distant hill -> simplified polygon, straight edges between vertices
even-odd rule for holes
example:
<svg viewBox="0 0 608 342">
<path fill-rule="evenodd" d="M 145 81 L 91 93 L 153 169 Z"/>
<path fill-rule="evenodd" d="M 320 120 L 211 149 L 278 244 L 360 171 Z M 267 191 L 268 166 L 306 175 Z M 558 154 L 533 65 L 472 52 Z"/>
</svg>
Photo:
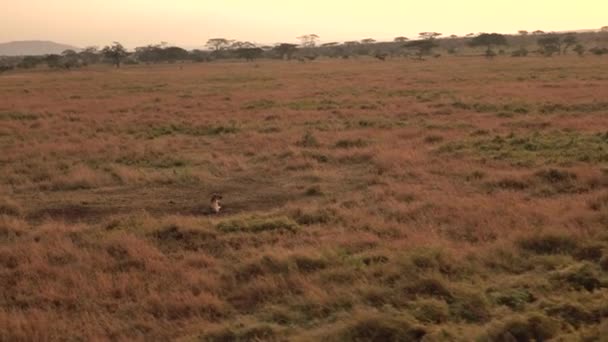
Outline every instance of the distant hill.
<svg viewBox="0 0 608 342">
<path fill-rule="evenodd" d="M 62 52 L 68 49 L 78 50 L 78 48 L 70 45 L 57 43 L 49 41 L 12 41 L 14 42 L 0 43 L 0 56 L 9 56 L 32 55 L 60 54 Z"/>
</svg>

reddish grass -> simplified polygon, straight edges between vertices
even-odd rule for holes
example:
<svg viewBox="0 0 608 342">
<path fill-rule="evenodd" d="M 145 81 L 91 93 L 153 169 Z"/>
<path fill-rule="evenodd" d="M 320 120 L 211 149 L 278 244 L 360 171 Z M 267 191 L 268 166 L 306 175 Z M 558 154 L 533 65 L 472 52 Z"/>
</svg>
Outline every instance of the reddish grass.
<svg viewBox="0 0 608 342">
<path fill-rule="evenodd" d="M 608 96 L 608 59 L 562 57 L 507 59 L 448 58 L 422 62 L 398 60 L 317 61 L 303 65 L 284 62 L 189 64 L 126 67 L 120 70 L 101 67 L 67 72 L 41 71 L 3 75 L 0 94 L 0 340 L 102 339 L 305 340 L 447 340 L 488 339 L 538 333 L 577 340 L 598 338 L 605 327 L 608 253 L 608 110 L 602 104 Z M 216 217 L 207 215 L 208 196 L 216 191 L 224 196 L 225 211 Z M 564 315 L 571 302 L 581 302 L 580 318 Z"/>
</svg>

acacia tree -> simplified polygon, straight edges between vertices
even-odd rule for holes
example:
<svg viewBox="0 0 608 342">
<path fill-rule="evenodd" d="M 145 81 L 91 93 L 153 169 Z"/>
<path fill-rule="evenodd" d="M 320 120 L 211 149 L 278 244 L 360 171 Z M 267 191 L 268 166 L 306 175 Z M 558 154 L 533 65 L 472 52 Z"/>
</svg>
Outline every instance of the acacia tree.
<svg viewBox="0 0 608 342">
<path fill-rule="evenodd" d="M 232 49 L 254 48 L 256 47 L 256 45 L 250 42 L 246 41 L 243 42 L 239 41 L 234 41 L 230 44 L 229 48 Z"/>
<path fill-rule="evenodd" d="M 302 48 L 303 47 L 311 48 L 316 46 L 316 44 L 320 37 L 318 35 L 314 34 L 309 34 L 298 37 L 296 38 L 301 41 Z"/>
<path fill-rule="evenodd" d="M 297 50 L 297 44 L 282 43 L 274 47 L 274 51 L 276 51 L 282 59 L 292 60 L 293 55 Z"/>
<path fill-rule="evenodd" d="M 79 56 L 77 52 L 71 49 L 67 49 L 69 50 L 64 50 L 61 54 L 61 58 L 59 66 L 69 70 L 70 69 L 74 67 L 78 67 L 81 63 L 80 64 Z"/>
<path fill-rule="evenodd" d="M 441 36 L 442 36 L 442 33 L 434 32 L 420 32 L 419 35 L 420 39 L 428 40 L 432 40 Z"/>
<path fill-rule="evenodd" d="M 329 43 L 325 43 L 320 46 L 325 48 L 338 46 L 340 44 L 337 42 L 327 42 Z"/>
<path fill-rule="evenodd" d="M 566 55 L 569 48 L 578 44 L 578 40 L 576 36 L 572 33 L 565 36 L 562 41 L 564 46 L 563 50 L 562 50 L 564 55 Z"/>
<path fill-rule="evenodd" d="M 394 37 L 394 42 L 401 43 L 407 42 L 409 39 L 406 37 L 404 36 Z"/>
<path fill-rule="evenodd" d="M 215 51 L 219 51 L 227 48 L 231 45 L 233 41 L 223 38 L 210 38 L 205 45 L 207 47 Z"/>
<path fill-rule="evenodd" d="M 512 56 L 517 57 L 527 56 L 528 55 L 528 51 L 526 48 L 527 42 L 527 38 L 530 33 L 526 30 L 519 30 L 518 32 L 520 39 L 519 37 L 520 48 L 512 53 Z"/>
<path fill-rule="evenodd" d="M 495 33 L 487 34 L 489 33 L 483 33 L 478 36 L 472 39 L 469 45 L 473 47 L 482 46 L 487 46 L 486 53 L 486 57 L 491 58 L 497 54 L 492 50 L 492 46 L 507 46 L 507 41 L 505 36 L 501 34 Z"/>
<path fill-rule="evenodd" d="M 253 46 L 255 47 L 244 47 L 236 49 L 235 52 L 238 57 L 241 58 L 245 59 L 247 61 L 252 61 L 261 56 L 264 51 L 263 49 Z"/>
<path fill-rule="evenodd" d="M 556 35 L 549 35 L 542 37 L 537 40 L 537 44 L 541 47 L 542 51 L 545 56 L 550 57 L 555 53 L 561 53 L 561 48 L 562 42 L 560 37 Z"/>
<path fill-rule="evenodd" d="M 411 48 L 417 50 L 417 55 L 420 60 L 422 60 L 424 55 L 429 55 L 432 53 L 432 49 L 438 46 L 434 40 L 435 39 L 426 39 L 422 40 L 419 40 L 411 41 L 405 44 L 404 47 L 409 48 Z"/>
<path fill-rule="evenodd" d="M 101 51 L 103 56 L 108 59 L 112 61 L 116 68 L 120 68 L 121 62 L 128 54 L 127 50 L 118 42 L 113 42 L 112 46 L 107 46 Z"/>
<path fill-rule="evenodd" d="M 79 52 L 79 56 L 82 61 L 84 65 L 88 65 L 97 63 L 98 62 L 100 58 L 99 51 L 97 47 L 91 46 L 92 47 L 87 47 L 81 51 Z"/>
<path fill-rule="evenodd" d="M 372 44 L 376 42 L 376 40 L 372 38 L 366 38 L 361 40 L 361 44 Z"/>
</svg>

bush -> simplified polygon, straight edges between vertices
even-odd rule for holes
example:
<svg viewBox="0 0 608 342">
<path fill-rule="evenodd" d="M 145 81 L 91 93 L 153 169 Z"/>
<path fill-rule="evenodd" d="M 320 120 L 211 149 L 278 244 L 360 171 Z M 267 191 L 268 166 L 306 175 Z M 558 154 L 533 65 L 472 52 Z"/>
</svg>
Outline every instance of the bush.
<svg viewBox="0 0 608 342">
<path fill-rule="evenodd" d="M 510 178 L 505 178 L 498 181 L 486 183 L 486 187 L 491 191 L 495 189 L 503 190 L 520 191 L 526 190 L 530 185 L 524 181 L 518 179 Z"/>
<path fill-rule="evenodd" d="M 454 299 L 450 304 L 450 313 L 454 318 L 463 320 L 472 323 L 483 323 L 489 321 L 490 317 L 490 312 L 488 308 L 488 303 L 484 296 L 474 292 L 463 292 L 454 295 Z"/>
<path fill-rule="evenodd" d="M 551 169 L 547 170 L 543 170 L 536 173 L 534 175 L 544 183 L 549 185 L 554 191 L 558 193 L 562 193 L 571 192 L 576 190 L 575 182 L 577 178 L 577 175 L 573 173 L 556 169 Z"/>
<path fill-rule="evenodd" d="M 367 142 L 361 139 L 351 140 L 345 139 L 337 141 L 334 147 L 339 148 L 345 149 L 352 148 L 360 148 L 365 147 L 369 144 Z"/>
<path fill-rule="evenodd" d="M 309 256 L 303 255 L 295 255 L 291 257 L 291 258 L 300 272 L 306 273 L 318 271 L 326 268 L 328 264 L 326 260 L 322 258 L 317 258 Z"/>
<path fill-rule="evenodd" d="M 373 313 L 362 314 L 336 334 L 325 339 L 331 341 L 362 341 L 379 342 L 402 341 L 420 341 L 427 333 L 424 329 L 413 325 L 408 320 L 390 315 Z"/>
<path fill-rule="evenodd" d="M 305 192 L 305 195 L 308 196 L 319 196 L 323 194 L 322 190 L 321 190 L 320 186 L 317 185 L 309 187 Z"/>
<path fill-rule="evenodd" d="M 540 314 L 532 314 L 527 316 L 512 318 L 489 329 L 485 336 L 478 340 L 482 341 L 492 342 L 497 341 L 543 341 L 551 338 L 557 334 L 560 326 L 559 322 Z"/>
<path fill-rule="evenodd" d="M 544 234 L 522 238 L 516 243 L 521 249 L 538 254 L 569 254 L 576 250 L 578 244 L 576 240 L 571 236 L 554 234 L 553 233 Z"/>
<path fill-rule="evenodd" d="M 527 303 L 533 302 L 535 298 L 528 290 L 521 288 L 514 288 L 501 291 L 494 292 L 490 294 L 490 295 L 498 305 L 504 305 L 514 310 L 522 310 Z"/>
<path fill-rule="evenodd" d="M 553 279 L 559 282 L 559 284 L 566 283 L 576 290 L 583 290 L 592 291 L 603 286 L 600 276 L 600 274 L 595 265 L 587 263 L 583 263 L 578 265 L 573 265 L 562 271 L 558 272 L 554 275 Z"/>
<path fill-rule="evenodd" d="M 438 324 L 443 323 L 447 321 L 449 316 L 449 308 L 446 302 L 441 300 L 431 299 L 422 299 L 417 301 L 413 305 L 413 310 L 412 315 L 418 320 L 424 323 L 433 323 Z"/>
<path fill-rule="evenodd" d="M 294 231 L 298 228 L 298 224 L 291 219 L 285 216 L 264 218 L 254 216 L 249 218 L 239 219 L 233 219 L 221 222 L 216 226 L 220 231 L 227 232 L 233 232 L 244 231 L 255 232 L 284 229 L 290 231 Z"/>
<path fill-rule="evenodd" d="M 598 262 L 602 259 L 604 246 L 603 244 L 595 243 L 591 243 L 580 247 L 574 252 L 574 257 L 580 260 L 586 260 L 596 262 Z"/>
<path fill-rule="evenodd" d="M 441 142 L 445 139 L 441 136 L 435 135 L 430 135 L 424 138 L 424 142 L 427 143 L 432 144 Z"/>
<path fill-rule="evenodd" d="M 310 132 L 306 132 L 298 144 L 298 145 L 303 147 L 310 148 L 318 147 L 321 145 L 320 144 L 314 135 Z"/>
<path fill-rule="evenodd" d="M 452 293 L 442 280 L 435 278 L 424 278 L 415 281 L 411 284 L 404 287 L 404 292 L 412 296 L 427 296 L 444 299 L 444 300 L 451 301 L 453 297 Z"/>
<path fill-rule="evenodd" d="M 329 209 L 320 209 L 308 212 L 303 211 L 299 209 L 294 212 L 291 215 L 296 222 L 301 225 L 305 225 L 324 224 L 333 221 L 336 215 L 336 211 Z"/>
<path fill-rule="evenodd" d="M 546 310 L 547 314 L 551 316 L 556 316 L 566 321 L 570 324 L 578 328 L 582 324 L 595 323 L 599 321 L 599 318 L 587 310 L 582 306 L 578 304 L 565 303 L 557 305 L 551 307 Z"/>
<path fill-rule="evenodd" d="M 520 49 L 513 51 L 511 54 L 512 57 L 525 57 L 527 56 L 529 52 L 528 50 L 524 48 L 520 48 Z"/>
<path fill-rule="evenodd" d="M 608 48 L 603 48 L 595 47 L 588 50 L 590 51 L 590 52 L 598 56 L 605 55 L 603 54 L 608 54 Z"/>
</svg>

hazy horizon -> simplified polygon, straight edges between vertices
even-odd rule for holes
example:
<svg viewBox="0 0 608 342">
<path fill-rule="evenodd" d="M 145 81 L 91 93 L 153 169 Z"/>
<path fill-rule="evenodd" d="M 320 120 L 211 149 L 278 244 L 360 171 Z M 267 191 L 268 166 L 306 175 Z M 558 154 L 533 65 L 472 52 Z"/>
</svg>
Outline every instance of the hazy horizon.
<svg viewBox="0 0 608 342">
<path fill-rule="evenodd" d="M 176 0 L 170 3 L 138 0 L 110 1 L 92 0 L 85 2 L 66 0 L 47 1 L 39 0 L 27 0 L 11 4 L 0 13 L 3 28 L 0 32 L 0 42 L 28 40 L 48 40 L 81 47 L 105 45 L 117 40 L 130 48 L 164 41 L 174 45 L 186 47 L 202 47 L 209 38 L 222 37 L 265 44 L 280 42 L 297 42 L 296 37 L 311 33 L 318 34 L 323 42 L 368 39 L 389 40 L 397 36 L 415 38 L 420 31 L 436 31 L 447 35 L 486 32 L 514 33 L 520 30 L 562 31 L 599 28 L 608 24 L 604 14 L 608 8 L 608 4 L 597 0 L 579 0 L 575 6 L 547 0 L 539 0 L 532 4 L 519 0 L 494 4 L 478 0 L 436 1 L 433 6 L 416 1 L 378 0 L 371 5 L 346 1 L 329 1 L 311 0 L 306 3 L 278 3 L 268 0 L 255 1 L 237 0 L 226 0 L 218 3 L 205 0 Z"/>
</svg>

